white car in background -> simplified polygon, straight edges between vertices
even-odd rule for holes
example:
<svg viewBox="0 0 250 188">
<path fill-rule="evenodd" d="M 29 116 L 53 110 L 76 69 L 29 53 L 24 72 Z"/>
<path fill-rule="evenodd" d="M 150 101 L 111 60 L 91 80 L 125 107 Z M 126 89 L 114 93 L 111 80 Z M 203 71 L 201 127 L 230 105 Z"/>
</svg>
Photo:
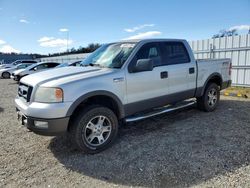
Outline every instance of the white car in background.
<svg viewBox="0 0 250 188">
<path fill-rule="evenodd" d="M 25 64 L 23 63 L 27 64 L 25 63 L 29 64 L 27 63 L 32 64 L 34 64 L 38 62 L 34 60 L 17 60 L 13 62 L 8 64 L 1 64 L 0 67 L 0 71 L 2 69 L 13 68 L 20 64 Z"/>
<path fill-rule="evenodd" d="M 2 69 L 0 69 L 0 77 L 5 79 L 10 78 L 12 73 L 17 70 L 22 70 L 26 68 L 28 68 L 26 67 L 33 65 L 30 63 L 24 63 L 17 65 L 14 67 Z"/>
<path fill-rule="evenodd" d="M 25 69 L 18 70 L 14 72 L 13 72 L 12 76 L 15 81 L 19 81 L 22 77 L 38 72 L 44 71 L 49 69 L 54 68 L 59 65 L 60 65 L 60 63 L 52 62 L 42 62 L 40 63 L 34 64 L 30 66 Z"/>
</svg>

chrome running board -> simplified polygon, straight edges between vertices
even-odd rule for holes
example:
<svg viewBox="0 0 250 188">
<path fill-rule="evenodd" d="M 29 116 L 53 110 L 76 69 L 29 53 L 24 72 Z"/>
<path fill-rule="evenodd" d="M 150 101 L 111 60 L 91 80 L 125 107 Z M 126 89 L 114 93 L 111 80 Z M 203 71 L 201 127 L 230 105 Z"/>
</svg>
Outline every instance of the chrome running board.
<svg viewBox="0 0 250 188">
<path fill-rule="evenodd" d="M 196 100 L 191 100 L 187 101 L 184 101 L 178 105 L 172 106 L 170 106 L 170 105 L 159 108 L 154 109 L 152 112 L 150 112 L 143 114 L 130 116 L 125 119 L 126 122 L 132 122 L 141 120 L 155 116 L 170 112 L 187 107 L 194 105 L 196 102 Z"/>
</svg>

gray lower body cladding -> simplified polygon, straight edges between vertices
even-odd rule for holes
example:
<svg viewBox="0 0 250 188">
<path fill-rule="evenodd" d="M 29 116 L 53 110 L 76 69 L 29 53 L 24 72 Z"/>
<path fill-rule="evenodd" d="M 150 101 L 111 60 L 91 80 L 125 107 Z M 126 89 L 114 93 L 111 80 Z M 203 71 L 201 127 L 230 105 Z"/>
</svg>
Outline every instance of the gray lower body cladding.
<svg viewBox="0 0 250 188">
<path fill-rule="evenodd" d="M 166 95 L 154 98 L 141 101 L 133 103 L 127 104 L 124 107 L 126 116 L 129 116 L 135 114 L 133 113 L 141 112 L 145 110 L 148 110 L 157 107 L 163 106 L 169 104 L 175 103 L 183 100 L 191 98 L 195 96 L 195 89 L 190 89 L 192 90 L 189 90 L 181 92 L 168 95 Z"/>
<path fill-rule="evenodd" d="M 51 136 L 61 135 L 67 132 L 69 120 L 69 117 L 53 119 L 42 119 L 27 117 L 27 128 L 33 132 L 40 135 Z M 48 122 L 48 128 L 40 128 L 36 126 L 35 125 L 34 121 Z"/>
<path fill-rule="evenodd" d="M 22 124 L 28 128 L 28 129 L 37 134 L 41 135 L 50 136 L 54 136 L 61 135 L 67 132 L 68 128 L 69 121 L 70 117 L 66 117 L 53 119 L 44 119 L 32 117 L 28 117 L 22 114 L 20 115 L 18 115 L 20 120 L 21 120 L 21 124 Z M 35 123 L 35 121 L 37 121 L 44 124 L 46 126 L 40 126 Z M 17 111 L 18 112 L 19 112 L 18 108 Z"/>
</svg>

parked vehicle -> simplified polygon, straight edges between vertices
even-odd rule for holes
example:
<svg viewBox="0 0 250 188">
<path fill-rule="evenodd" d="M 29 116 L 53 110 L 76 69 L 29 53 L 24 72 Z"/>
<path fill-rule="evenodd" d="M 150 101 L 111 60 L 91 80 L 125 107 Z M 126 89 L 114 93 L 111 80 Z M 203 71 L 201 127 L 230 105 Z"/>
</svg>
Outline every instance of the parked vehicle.
<svg viewBox="0 0 250 188">
<path fill-rule="evenodd" d="M 22 77 L 35 73 L 50 69 L 51 68 L 53 68 L 59 65 L 61 63 L 49 62 L 43 62 L 35 64 L 34 64 L 31 66 L 30 66 L 23 70 L 18 70 L 14 72 L 12 76 L 15 81 L 19 81 Z"/>
<path fill-rule="evenodd" d="M 73 142 L 78 148 L 87 153 L 94 153 L 99 152 L 112 144 L 117 136 L 119 126 L 119 122 L 127 122 L 136 121 L 188 106 L 192 105 L 196 102 L 184 99 L 196 98 L 198 108 L 207 112 L 211 112 L 217 107 L 220 97 L 220 90 L 230 86 L 231 82 L 231 59 L 209 60 L 196 61 L 189 45 L 185 40 L 157 39 L 142 40 L 125 41 L 107 44 L 102 46 L 82 62 L 82 67 L 67 67 L 35 74 L 22 78 L 19 86 L 18 95 L 15 100 L 18 117 L 22 124 L 35 133 L 43 135 L 54 135 L 68 133 Z"/>
<path fill-rule="evenodd" d="M 29 64 L 27 63 L 32 64 L 34 64 L 38 62 L 34 60 L 17 60 L 9 64 L 2 64 L 0 65 L 0 69 L 5 69 L 12 68 L 20 64 L 27 64 L 25 63 Z"/>
<path fill-rule="evenodd" d="M 15 66 L 15 67 L 3 69 L 0 69 L 0 75 L 1 77 L 7 79 L 5 78 L 10 78 L 12 73 L 17 70 L 24 69 L 33 64 L 27 63 L 23 63 L 21 64 Z"/>
<path fill-rule="evenodd" d="M 74 66 L 80 66 L 82 61 L 75 61 L 77 62 L 72 62 L 68 63 L 67 61 L 67 63 L 63 63 L 57 66 L 57 68 L 63 67 Z"/>
</svg>

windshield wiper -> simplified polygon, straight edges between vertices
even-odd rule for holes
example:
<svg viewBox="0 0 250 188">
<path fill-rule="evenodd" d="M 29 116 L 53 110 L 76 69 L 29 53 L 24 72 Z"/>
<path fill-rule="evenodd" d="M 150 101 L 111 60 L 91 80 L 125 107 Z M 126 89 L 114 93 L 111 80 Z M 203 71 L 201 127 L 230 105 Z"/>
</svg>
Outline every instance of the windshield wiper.
<svg viewBox="0 0 250 188">
<path fill-rule="evenodd" d="M 106 67 L 100 64 L 94 63 L 88 63 L 90 64 L 82 65 L 84 67 L 90 66 L 95 67 L 106 68 Z"/>
<path fill-rule="evenodd" d="M 90 63 L 89 66 L 98 66 L 99 68 L 100 64 L 98 64 Z"/>
<path fill-rule="evenodd" d="M 100 64 L 94 63 L 90 63 L 89 66 L 99 67 L 102 68 L 106 68 L 106 67 Z"/>
</svg>

